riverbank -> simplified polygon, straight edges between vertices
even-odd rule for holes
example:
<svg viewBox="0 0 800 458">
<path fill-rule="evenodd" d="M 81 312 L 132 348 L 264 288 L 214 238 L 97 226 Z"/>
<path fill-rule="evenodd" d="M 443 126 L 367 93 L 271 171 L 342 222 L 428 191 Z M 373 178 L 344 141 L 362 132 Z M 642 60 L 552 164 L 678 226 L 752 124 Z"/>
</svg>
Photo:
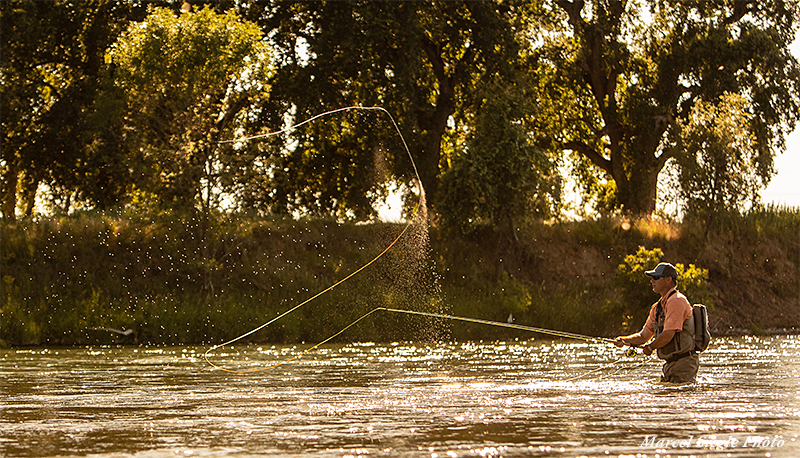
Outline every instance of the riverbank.
<svg viewBox="0 0 800 458">
<path fill-rule="evenodd" d="M 689 295 L 690 300 L 709 305 L 711 330 L 714 335 L 736 335 L 797 334 L 800 330 L 800 236 L 797 213 L 754 212 L 730 227 L 705 236 L 699 229 L 691 226 L 645 221 L 630 224 L 619 220 L 588 221 L 536 226 L 519 231 L 519 241 L 513 244 L 487 234 L 456 242 L 452 240 L 442 244 L 444 250 L 462 243 L 458 254 L 452 252 L 439 258 L 437 263 L 460 272 L 446 277 L 444 284 L 455 288 L 454 295 L 472 281 L 459 283 L 457 277 L 468 278 L 468 266 L 492 264 L 498 272 L 503 268 L 524 285 L 533 298 L 531 306 L 522 317 L 539 326 L 607 336 L 638 329 L 644 321 L 649 305 L 658 297 L 649 291 L 645 277 L 636 287 L 644 291 L 635 304 L 625 303 L 631 300 L 630 287 L 619 270 L 625 258 L 641 248 L 663 250 L 662 261 L 694 266 L 707 271 L 707 289 Z M 490 253 L 497 253 L 494 264 L 489 259 Z M 501 288 L 496 288 L 490 296 L 496 296 Z"/>
<path fill-rule="evenodd" d="M 800 212 L 776 209 L 746 215 L 711 234 L 692 226 L 649 221 L 630 222 L 618 219 L 547 224 L 537 222 L 521 228 L 511 237 L 490 230 L 464 235 L 445 234 L 435 228 L 384 223 L 356 225 L 320 220 L 229 218 L 210 226 L 192 220 L 150 220 L 88 215 L 2 225 L 2 345 L 164 344 L 217 343 L 239 336 L 297 306 L 295 311 L 247 339 L 258 342 L 320 342 L 377 307 L 405 308 L 603 336 L 639 329 L 653 296 L 644 277 L 625 274 L 656 261 L 636 258 L 636 253 L 663 253 L 660 259 L 693 268 L 701 280 L 689 299 L 709 305 L 713 335 L 797 333 L 800 324 Z M 520 331 L 377 312 L 344 333 L 338 340 L 383 341 L 422 339 L 492 340 L 531 336 Z"/>
</svg>

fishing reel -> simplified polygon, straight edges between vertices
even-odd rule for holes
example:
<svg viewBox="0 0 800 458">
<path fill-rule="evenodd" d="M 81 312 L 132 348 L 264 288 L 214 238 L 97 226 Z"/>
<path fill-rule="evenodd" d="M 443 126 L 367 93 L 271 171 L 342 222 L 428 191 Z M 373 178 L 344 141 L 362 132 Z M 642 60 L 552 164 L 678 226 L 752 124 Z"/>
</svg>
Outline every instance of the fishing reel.
<svg viewBox="0 0 800 458">
<path fill-rule="evenodd" d="M 637 356 L 637 354 L 636 347 L 631 347 L 633 346 L 629 347 L 628 347 L 625 352 L 625 356 L 632 358 Z"/>
</svg>

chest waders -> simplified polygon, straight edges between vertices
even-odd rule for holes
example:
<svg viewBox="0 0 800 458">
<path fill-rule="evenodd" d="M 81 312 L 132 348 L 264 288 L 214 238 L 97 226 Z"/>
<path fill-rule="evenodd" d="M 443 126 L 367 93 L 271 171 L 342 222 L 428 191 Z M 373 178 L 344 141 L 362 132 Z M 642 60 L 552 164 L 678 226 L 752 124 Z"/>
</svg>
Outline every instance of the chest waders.
<svg viewBox="0 0 800 458">
<path fill-rule="evenodd" d="M 692 315 L 688 319 L 684 320 L 681 331 L 676 331 L 672 339 L 664 346 L 656 350 L 658 357 L 670 363 L 691 355 L 695 353 L 695 321 Z M 674 289 L 667 297 L 659 301 L 657 306 L 654 327 L 656 338 L 664 331 L 665 313 L 662 304 L 666 304 L 670 297 L 678 291 Z"/>
</svg>

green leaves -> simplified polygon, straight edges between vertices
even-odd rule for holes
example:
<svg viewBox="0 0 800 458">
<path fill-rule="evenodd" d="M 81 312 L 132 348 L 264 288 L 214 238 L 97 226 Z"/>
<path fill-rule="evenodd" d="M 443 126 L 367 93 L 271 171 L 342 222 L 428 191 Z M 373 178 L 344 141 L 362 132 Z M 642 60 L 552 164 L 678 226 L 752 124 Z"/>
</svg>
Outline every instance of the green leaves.
<svg viewBox="0 0 800 458">
<path fill-rule="evenodd" d="M 141 23 L 135 24 L 122 36 L 110 53 L 111 58 L 118 66 L 120 83 L 131 90 L 152 97 L 156 94 L 178 97 L 180 107 L 186 108 L 200 101 L 215 96 L 214 91 L 224 90 L 234 82 L 242 86 L 239 90 L 252 87 L 256 76 L 264 76 L 264 64 L 269 62 L 269 51 L 261 40 L 262 33 L 256 25 L 240 21 L 233 11 L 220 15 L 207 7 L 196 13 L 186 13 L 178 15 L 167 9 L 157 8 Z"/>
<path fill-rule="evenodd" d="M 444 224 L 466 232 L 480 225 L 489 225 L 505 231 L 508 237 L 513 238 L 515 225 L 528 218 L 546 218 L 561 197 L 560 178 L 555 169 L 555 161 L 548 157 L 545 150 L 538 147 L 521 122 L 525 105 L 519 94 L 500 82 L 487 87 L 487 93 L 475 117 L 473 130 L 467 135 L 465 147 L 451 159 L 451 165 L 442 177 L 440 209 Z"/>
<path fill-rule="evenodd" d="M 2 79 L 2 120 L 3 140 L 1 172 L 3 184 L 3 217 L 14 220 L 18 196 L 22 201 L 22 213 L 28 217 L 32 214 L 35 194 L 42 184 L 49 185 L 50 192 L 45 199 L 51 203 L 76 201 L 91 206 L 105 208 L 123 198 L 126 182 L 125 157 L 109 138 L 108 123 L 96 123 L 98 107 L 108 94 L 104 81 L 107 69 L 102 56 L 114 38 L 129 21 L 140 16 L 142 9 L 133 2 L 89 1 L 9 1 L 0 3 L 3 26 Z M 106 118 L 113 121 L 113 114 Z"/>
<path fill-rule="evenodd" d="M 214 207 L 224 197 L 219 185 L 231 168 L 242 163 L 236 161 L 236 152 L 231 145 L 221 146 L 219 140 L 233 138 L 252 114 L 252 110 L 267 96 L 271 72 L 270 52 L 257 25 L 240 20 L 234 12 L 219 14 L 207 7 L 197 12 L 185 12 L 179 15 L 167 9 L 155 8 L 143 22 L 134 24 L 119 39 L 108 55 L 117 68 L 116 83 L 127 93 L 128 109 L 127 128 L 137 133 L 129 137 L 131 150 L 142 152 L 144 165 L 140 187 L 143 191 L 155 194 L 167 208 L 187 210 L 200 203 L 205 208 Z"/>
<path fill-rule="evenodd" d="M 716 101 L 708 102 L 699 99 L 687 121 L 681 123 L 682 131 L 683 152 L 676 158 L 680 168 L 679 181 L 688 210 L 706 216 L 728 209 L 745 210 L 748 204 L 755 204 L 762 183 L 768 180 L 770 170 L 759 170 L 759 153 L 752 130 L 753 115 L 748 112 L 746 99 L 740 95 L 726 93 Z"/>
<path fill-rule="evenodd" d="M 692 207 L 730 200 L 698 189 L 689 181 L 709 182 L 710 172 L 693 158 L 715 155 L 701 138 L 722 140 L 725 134 L 695 119 L 698 100 L 709 111 L 725 93 L 739 96 L 738 110 L 748 115 L 735 135 L 747 141 L 747 163 L 716 177 L 753 195 L 772 175 L 772 157 L 784 148 L 783 138 L 800 118 L 800 66 L 787 49 L 795 33 L 800 4 L 785 1 L 575 2 L 553 0 L 532 2 L 213 2 L 199 10 L 179 12 L 176 4 L 102 1 L 64 2 L 2 1 L 3 37 L 3 214 L 11 216 L 24 205 L 30 213 L 37 188 L 45 182 L 62 207 L 106 208 L 138 201 L 157 202 L 161 210 L 253 205 L 258 211 L 336 215 L 368 219 L 389 185 L 413 190 L 416 176 L 404 151 L 386 145 L 389 129 L 322 120 L 293 133 L 256 142 L 219 143 L 225 139 L 274 131 L 332 109 L 355 105 L 384 107 L 394 116 L 408 143 L 434 214 L 506 226 L 526 216 L 543 217 L 557 210 L 560 180 L 554 164 L 575 155 L 574 173 L 594 214 L 624 211 L 647 216 L 654 211 L 660 172 L 670 158 L 679 159 Z M 369 183 L 373 156 L 382 147 L 386 181 Z M 25 204 L 17 206 L 17 189 Z"/>
<path fill-rule="evenodd" d="M 649 216 L 655 209 L 657 178 L 667 160 L 680 153 L 679 138 L 675 134 L 677 125 L 688 121 L 697 100 L 713 101 L 726 93 L 741 95 L 745 107 L 752 116 L 746 126 L 759 157 L 761 175 L 769 176 L 768 158 L 783 147 L 782 138 L 798 119 L 800 74 L 797 62 L 787 51 L 798 13 L 798 4 L 783 2 L 657 2 L 648 5 L 607 0 L 587 3 L 557 2 L 564 14 L 561 31 L 546 41 L 542 55 L 553 69 L 546 73 L 553 103 L 569 108 L 561 118 L 553 118 L 553 129 L 562 149 L 575 151 L 591 161 L 594 166 L 615 180 L 617 201 L 627 212 Z"/>
</svg>

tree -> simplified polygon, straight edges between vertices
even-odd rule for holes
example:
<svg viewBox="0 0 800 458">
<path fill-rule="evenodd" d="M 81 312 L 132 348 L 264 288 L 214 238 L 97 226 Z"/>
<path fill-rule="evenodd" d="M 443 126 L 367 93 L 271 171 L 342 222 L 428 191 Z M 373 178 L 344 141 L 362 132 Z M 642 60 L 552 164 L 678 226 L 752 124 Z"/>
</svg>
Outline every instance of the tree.
<svg viewBox="0 0 800 458">
<path fill-rule="evenodd" d="M 655 210 L 657 177 L 668 159 L 685 153 L 679 149 L 679 124 L 688 120 L 698 100 L 714 101 L 726 92 L 742 96 L 752 117 L 746 128 L 752 137 L 761 176 L 768 182 L 774 153 L 784 150 L 784 137 L 794 126 L 800 114 L 800 68 L 787 49 L 793 38 L 800 5 L 786 1 L 661 1 L 650 3 L 647 11 L 639 3 L 620 0 L 605 0 L 592 2 L 559 0 L 555 2 L 562 15 L 562 31 L 551 34 L 541 52 L 540 73 L 546 76 L 552 113 L 560 113 L 547 128 L 561 149 L 577 152 L 613 181 L 616 202 L 627 212 L 648 216 Z"/>
<path fill-rule="evenodd" d="M 162 8 L 154 8 L 143 22 L 134 24 L 121 36 L 109 53 L 110 60 L 115 64 L 115 80 L 127 97 L 128 111 L 125 126 L 129 151 L 139 155 L 135 163 L 139 164 L 136 194 L 148 203 L 155 201 L 157 209 L 174 212 L 198 222 L 198 237 L 202 248 L 204 284 L 208 300 L 214 295 L 211 271 L 216 268 L 211 252 L 212 212 L 219 209 L 228 184 L 234 182 L 240 168 L 255 160 L 240 144 L 226 141 L 236 136 L 246 125 L 268 93 L 270 72 L 270 50 L 265 43 L 260 29 L 254 24 L 240 20 L 234 11 L 219 14 L 207 7 L 195 12 L 190 8 L 179 13 Z"/>
<path fill-rule="evenodd" d="M 163 209 L 193 212 L 200 208 L 206 215 L 218 205 L 223 196 L 221 184 L 233 174 L 232 169 L 242 165 L 241 149 L 236 143 L 221 143 L 238 135 L 237 129 L 245 125 L 267 95 L 270 70 L 270 53 L 257 26 L 240 20 L 235 13 L 217 14 L 209 7 L 196 12 L 186 11 L 179 15 L 167 9 L 154 8 L 144 21 L 133 25 L 123 34 L 110 52 L 110 57 L 116 68 L 116 80 L 127 96 L 126 138 L 132 151 L 141 154 L 141 177 L 137 184 L 139 193 L 157 200 Z"/>
<path fill-rule="evenodd" d="M 442 176 L 440 201 L 443 224 L 466 231 L 481 225 L 487 225 L 497 228 L 511 241 L 516 241 L 516 228 L 519 221 L 530 217 L 546 218 L 557 205 L 561 194 L 560 179 L 555 162 L 548 157 L 545 149 L 540 147 L 521 121 L 529 110 L 526 94 L 518 89 L 524 82 L 517 85 L 510 85 L 505 82 L 485 87 L 486 92 L 476 112 L 474 128 L 467 134 L 465 147 L 451 158 L 449 167 Z"/>
<path fill-rule="evenodd" d="M 756 203 L 763 175 L 759 173 L 759 157 L 753 137 L 748 128 L 752 118 L 746 111 L 746 100 L 741 96 L 734 94 L 724 94 L 718 102 L 706 102 L 700 99 L 693 108 L 689 119 L 681 125 L 682 149 L 686 152 L 677 158 L 680 171 L 679 178 L 683 200 L 687 203 L 687 212 L 700 217 L 708 222 L 709 229 L 716 215 L 727 210 L 744 211 L 747 203 Z"/>
<path fill-rule="evenodd" d="M 302 121 L 327 110 L 352 105 L 382 105 L 395 116 L 411 148 L 429 204 L 436 205 L 440 177 L 454 148 L 450 142 L 472 122 L 478 89 L 493 80 L 495 75 L 511 71 L 520 48 L 515 11 L 530 7 L 494 2 L 278 2 L 261 18 L 262 27 L 272 30 L 279 69 L 273 84 L 274 109 L 265 111 L 291 110 L 294 121 Z M 318 169 L 290 165 L 308 156 L 333 158 L 336 145 L 306 144 L 285 159 L 285 166 L 275 168 L 285 171 L 275 196 L 293 196 L 289 202 L 300 203 L 314 201 L 309 196 L 329 192 L 313 186 L 317 181 L 302 178 L 300 174 L 318 173 Z M 414 178 L 407 157 L 390 153 L 388 159 L 395 177 L 407 184 Z M 316 123 L 302 134 L 319 139 L 331 134 L 333 126 Z M 342 165 L 329 164 L 332 175 L 353 173 Z M 297 188 L 282 187 L 282 183 L 307 183 Z M 329 200 L 341 204 L 345 199 Z"/>
<path fill-rule="evenodd" d="M 2 117 L 3 143 L 0 171 L 2 178 L 2 213 L 4 218 L 14 220 L 18 205 L 18 193 L 23 199 L 23 214 L 30 216 L 36 193 L 41 183 L 48 184 L 55 196 L 62 195 L 64 208 L 68 209 L 72 200 L 81 200 L 100 207 L 112 206 L 126 191 L 125 186 L 127 170 L 114 141 L 115 129 L 107 110 L 112 105 L 113 95 L 105 91 L 102 83 L 107 67 L 103 58 L 107 48 L 130 21 L 144 17 L 145 8 L 138 2 L 94 1 L 2 1 L 0 5 L 2 44 Z"/>
</svg>

